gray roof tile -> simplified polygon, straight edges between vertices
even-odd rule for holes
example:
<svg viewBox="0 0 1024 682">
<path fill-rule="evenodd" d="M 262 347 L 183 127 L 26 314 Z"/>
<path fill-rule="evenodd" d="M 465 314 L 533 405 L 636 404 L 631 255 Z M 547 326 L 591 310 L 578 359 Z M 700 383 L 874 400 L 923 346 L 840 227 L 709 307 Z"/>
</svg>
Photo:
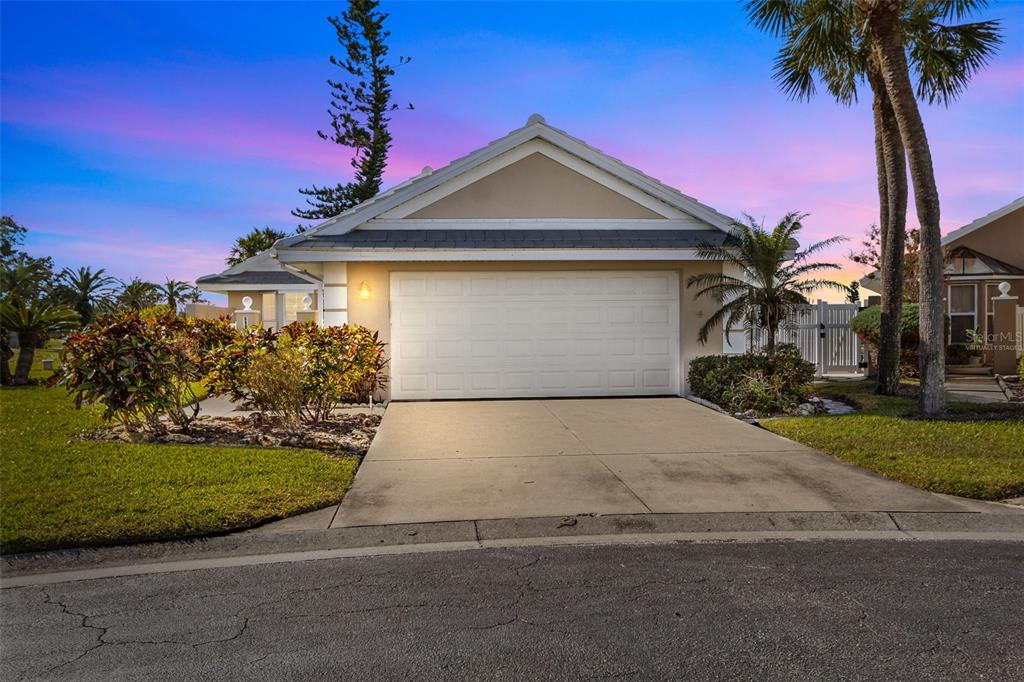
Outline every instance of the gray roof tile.
<svg viewBox="0 0 1024 682">
<path fill-rule="evenodd" d="M 217 274 L 200 277 L 196 281 L 200 284 L 309 284 L 308 280 L 286 271 L 269 271 L 253 270 L 229 275 Z"/>
</svg>

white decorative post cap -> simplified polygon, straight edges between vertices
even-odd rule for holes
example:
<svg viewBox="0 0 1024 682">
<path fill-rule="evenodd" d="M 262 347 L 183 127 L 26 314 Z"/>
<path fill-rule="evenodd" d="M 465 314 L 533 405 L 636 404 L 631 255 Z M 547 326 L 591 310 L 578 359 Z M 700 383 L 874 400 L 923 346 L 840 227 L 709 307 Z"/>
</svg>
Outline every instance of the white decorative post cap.
<svg viewBox="0 0 1024 682">
<path fill-rule="evenodd" d="M 997 288 L 998 288 L 1000 292 L 1000 296 L 998 297 L 1003 299 L 1010 298 L 1009 293 L 1011 285 L 1008 281 L 1004 281 L 999 283 Z"/>
<path fill-rule="evenodd" d="M 253 302 L 252 297 L 248 296 L 244 296 L 242 299 L 243 308 L 243 312 L 251 312 L 253 311 L 251 307 Z"/>
<path fill-rule="evenodd" d="M 307 295 L 302 298 L 303 311 L 306 312 L 311 311 L 312 297 Z"/>
</svg>

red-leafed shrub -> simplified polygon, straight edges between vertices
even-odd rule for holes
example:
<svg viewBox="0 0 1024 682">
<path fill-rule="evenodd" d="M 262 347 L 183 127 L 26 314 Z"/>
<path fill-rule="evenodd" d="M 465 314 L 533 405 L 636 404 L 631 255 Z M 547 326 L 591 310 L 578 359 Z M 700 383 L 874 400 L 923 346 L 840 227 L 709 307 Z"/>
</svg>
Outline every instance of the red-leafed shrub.
<svg viewBox="0 0 1024 682">
<path fill-rule="evenodd" d="M 178 426 L 187 427 L 198 412 L 196 386 L 209 370 L 213 351 L 231 338 L 234 333 L 229 324 L 223 321 L 204 321 L 179 316 L 168 310 L 151 310 L 144 312 L 126 310 L 113 315 L 99 318 L 81 331 L 68 336 L 63 352 L 62 371 L 58 382 L 66 387 L 79 408 L 85 402 L 103 404 L 105 419 L 121 422 L 128 430 L 162 430 L 160 419 L 164 414 Z"/>
<path fill-rule="evenodd" d="M 284 406 L 294 402 L 270 396 L 274 382 L 269 375 L 274 366 L 298 377 L 301 385 L 301 407 L 298 415 L 305 421 L 321 421 L 327 419 L 333 410 L 343 403 L 364 401 L 386 386 L 386 367 L 385 344 L 380 341 L 378 333 L 360 325 L 344 325 L 336 327 L 319 327 L 312 323 L 292 323 L 278 333 L 261 329 L 251 329 L 217 351 L 207 383 L 213 393 L 229 394 L 234 401 L 243 401 L 286 418 L 292 418 Z M 266 357 L 280 353 L 278 358 Z"/>
</svg>

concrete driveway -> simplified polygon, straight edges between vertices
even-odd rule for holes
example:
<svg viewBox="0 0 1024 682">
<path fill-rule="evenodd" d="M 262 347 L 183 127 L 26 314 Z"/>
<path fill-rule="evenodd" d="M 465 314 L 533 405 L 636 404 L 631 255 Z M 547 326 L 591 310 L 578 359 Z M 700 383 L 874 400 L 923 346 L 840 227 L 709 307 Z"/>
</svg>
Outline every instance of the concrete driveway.
<svg viewBox="0 0 1024 682">
<path fill-rule="evenodd" d="M 570 515 L 711 512 L 882 511 L 967 511 L 958 502 L 885 479 L 778 436 L 680 398 L 648 399 L 643 398 L 393 403 L 389 407 L 373 443 L 331 526 L 337 527 L 404 523 Z"/>
</svg>

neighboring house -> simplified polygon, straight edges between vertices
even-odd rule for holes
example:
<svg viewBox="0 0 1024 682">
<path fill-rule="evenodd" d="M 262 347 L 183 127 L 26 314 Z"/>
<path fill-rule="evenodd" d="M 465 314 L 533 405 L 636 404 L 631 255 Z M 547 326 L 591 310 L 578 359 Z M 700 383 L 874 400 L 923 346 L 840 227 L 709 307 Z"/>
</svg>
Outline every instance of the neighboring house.
<svg viewBox="0 0 1024 682">
<path fill-rule="evenodd" d="M 277 327 L 296 319 L 314 319 L 327 326 L 353 322 L 377 329 L 390 348 L 391 398 L 404 399 L 680 394 L 685 391 L 687 363 L 696 356 L 723 352 L 721 334 L 702 347 L 697 340 L 697 328 L 717 307 L 712 299 L 695 300 L 684 281 L 693 274 L 721 270 L 722 263 L 698 260 L 695 248 L 702 243 L 726 243 L 735 221 L 551 126 L 535 114 L 526 125 L 441 169 L 425 168 L 421 174 L 303 233 L 280 240 L 271 250 L 196 283 L 203 290 L 227 294 L 230 308 L 241 311 L 245 296 L 253 301 L 245 319 Z"/>
<path fill-rule="evenodd" d="M 987 336 L 993 333 L 992 298 L 999 295 L 998 284 L 1005 281 L 1010 284 L 1009 294 L 1024 302 L 1024 196 L 946 235 L 942 241 L 947 253 L 947 265 L 945 271 L 947 303 L 951 329 L 951 343 L 964 343 L 969 341 L 967 330 L 974 329 Z"/>
<path fill-rule="evenodd" d="M 947 311 L 950 319 L 950 343 L 966 343 L 970 341 L 969 330 L 975 330 L 987 336 L 993 333 L 993 309 L 992 298 L 999 295 L 998 285 L 1004 281 L 1010 284 L 1009 294 L 1024 302 L 1024 196 L 946 235 L 942 241 L 946 254 L 945 278 Z M 873 291 L 880 291 L 880 282 L 875 272 L 861 280 L 861 285 Z"/>
</svg>

